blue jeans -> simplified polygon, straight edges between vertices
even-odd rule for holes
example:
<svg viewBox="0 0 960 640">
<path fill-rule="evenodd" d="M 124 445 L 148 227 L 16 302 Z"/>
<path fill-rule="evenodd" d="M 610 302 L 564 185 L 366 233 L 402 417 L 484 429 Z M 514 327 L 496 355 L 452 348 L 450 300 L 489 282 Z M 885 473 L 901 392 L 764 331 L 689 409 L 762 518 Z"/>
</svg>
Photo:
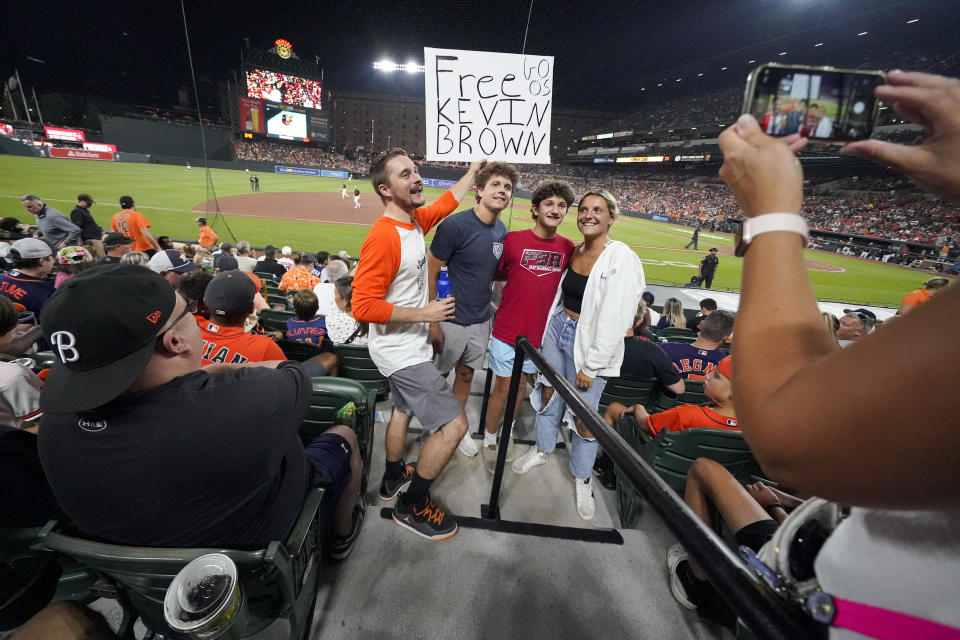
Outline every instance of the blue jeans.
<svg viewBox="0 0 960 640">
<path fill-rule="evenodd" d="M 582 438 L 576 430 L 572 413 L 567 410 L 565 400 L 556 392 L 544 407 L 542 400 L 542 387 L 551 385 L 541 376 L 537 386 L 541 391 L 537 399 L 540 405 L 536 420 L 536 445 L 539 450 L 548 453 L 554 451 L 561 421 L 566 417 L 568 427 L 573 430 L 569 468 L 574 477 L 585 479 L 590 477 L 598 449 L 597 440 Z M 574 355 L 574 345 L 577 322 L 559 308 L 549 321 L 544 335 L 541 353 L 554 369 L 575 386 L 577 373 Z M 597 376 L 589 389 L 577 389 L 588 406 L 596 410 L 607 380 Z"/>
</svg>

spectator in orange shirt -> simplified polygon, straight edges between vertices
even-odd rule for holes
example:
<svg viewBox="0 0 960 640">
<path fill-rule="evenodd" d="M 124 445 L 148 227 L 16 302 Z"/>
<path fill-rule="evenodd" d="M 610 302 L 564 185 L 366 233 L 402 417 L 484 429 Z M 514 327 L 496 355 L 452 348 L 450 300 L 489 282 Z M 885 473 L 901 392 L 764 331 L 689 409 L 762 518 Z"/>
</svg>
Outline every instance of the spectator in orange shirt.
<svg viewBox="0 0 960 640">
<path fill-rule="evenodd" d="M 234 270 L 217 274 L 207 286 L 204 295 L 204 301 L 209 313 L 210 321 L 199 323 L 203 344 L 201 354 L 202 366 L 218 363 L 239 363 L 286 359 L 281 349 L 270 337 L 245 333 L 243 327 L 248 315 L 253 312 L 253 302 L 257 287 L 245 273 Z"/>
<path fill-rule="evenodd" d="M 285 292 L 301 290 L 308 290 L 312 291 L 316 285 L 320 283 L 320 279 L 312 274 L 309 265 L 309 261 L 305 260 L 302 254 L 292 254 L 291 258 L 294 266 L 287 271 L 282 277 L 278 286 L 280 290 Z"/>
<path fill-rule="evenodd" d="M 932 297 L 945 289 L 949 284 L 949 279 L 942 277 L 934 277 L 924 283 L 922 288 L 914 291 L 910 293 L 902 299 L 901 305 L 897 311 L 897 315 L 902 315 L 929 301 Z"/>
<path fill-rule="evenodd" d="M 206 218 L 202 217 L 198 217 L 194 219 L 199 228 L 199 238 L 198 242 L 201 247 L 209 251 L 213 250 L 218 241 L 218 237 L 214 231 L 207 224 Z"/>
<path fill-rule="evenodd" d="M 119 201 L 121 208 L 111 219 L 111 227 L 113 231 L 121 233 L 133 240 L 132 251 L 144 252 L 152 257 L 160 248 L 158 243 L 149 230 L 151 226 L 148 220 L 140 213 L 134 210 L 135 202 L 131 196 L 122 196 Z"/>
<path fill-rule="evenodd" d="M 680 405 L 659 413 L 650 415 L 640 403 L 628 408 L 618 403 L 612 403 L 607 410 L 614 415 L 632 415 L 640 428 L 655 436 L 664 429 L 672 431 L 681 431 L 693 428 L 711 428 L 739 430 L 735 414 L 731 382 L 731 357 L 727 356 L 712 370 L 707 374 L 703 391 L 711 401 L 709 406 Z"/>
</svg>

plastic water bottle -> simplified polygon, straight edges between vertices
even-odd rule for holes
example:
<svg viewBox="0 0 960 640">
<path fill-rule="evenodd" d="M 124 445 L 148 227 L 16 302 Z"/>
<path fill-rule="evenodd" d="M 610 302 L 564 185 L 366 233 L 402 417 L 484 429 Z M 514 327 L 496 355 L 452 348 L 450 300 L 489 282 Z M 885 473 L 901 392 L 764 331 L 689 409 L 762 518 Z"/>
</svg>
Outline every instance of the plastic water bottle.
<svg viewBox="0 0 960 640">
<path fill-rule="evenodd" d="M 451 283 L 448 272 L 448 267 L 444 265 L 445 266 L 441 266 L 440 273 L 437 282 L 436 290 L 438 299 L 449 297 L 451 294 Z"/>
</svg>

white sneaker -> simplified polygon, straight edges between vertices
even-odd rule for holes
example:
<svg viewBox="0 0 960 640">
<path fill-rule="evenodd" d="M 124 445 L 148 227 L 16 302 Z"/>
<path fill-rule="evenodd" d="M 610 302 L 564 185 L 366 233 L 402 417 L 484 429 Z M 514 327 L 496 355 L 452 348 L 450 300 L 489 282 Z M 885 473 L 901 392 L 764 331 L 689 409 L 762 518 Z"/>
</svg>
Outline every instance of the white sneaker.
<svg viewBox="0 0 960 640">
<path fill-rule="evenodd" d="M 512 471 L 518 474 L 524 474 L 533 468 L 546 463 L 549 454 L 538 450 L 534 444 L 526 453 L 511 464 Z"/>
<path fill-rule="evenodd" d="M 679 604 L 685 608 L 691 610 L 696 610 L 697 606 L 691 601 L 678 575 L 678 567 L 680 563 L 688 559 L 688 553 L 680 543 L 676 543 L 668 550 L 667 559 L 668 572 L 670 577 L 670 585 L 672 594 Z"/>
<path fill-rule="evenodd" d="M 464 455 L 468 457 L 473 457 L 478 456 L 479 450 L 469 431 L 464 436 L 458 446 L 458 450 Z"/>
<path fill-rule="evenodd" d="M 583 480 L 575 478 L 576 503 L 578 515 L 585 520 L 593 520 L 595 513 L 595 500 L 589 478 Z"/>
</svg>

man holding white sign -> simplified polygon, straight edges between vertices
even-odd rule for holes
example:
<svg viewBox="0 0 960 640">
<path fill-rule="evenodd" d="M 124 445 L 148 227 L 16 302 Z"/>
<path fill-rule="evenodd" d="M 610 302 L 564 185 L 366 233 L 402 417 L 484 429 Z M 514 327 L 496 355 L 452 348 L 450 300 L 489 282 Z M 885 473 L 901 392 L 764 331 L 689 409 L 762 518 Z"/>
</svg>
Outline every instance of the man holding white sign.
<svg viewBox="0 0 960 640">
<path fill-rule="evenodd" d="M 550 136 L 553 87 L 553 57 L 470 51 L 424 48 L 425 61 L 427 161 L 468 161 L 477 156 L 514 163 L 550 163 Z"/>
<path fill-rule="evenodd" d="M 468 173 L 434 203 L 424 207 L 423 183 L 416 166 L 403 149 L 393 148 L 379 154 L 370 167 L 370 180 L 385 206 L 384 213 L 374 224 L 363 242 L 353 285 L 352 303 L 355 320 L 370 323 L 368 343 L 371 357 L 381 373 L 389 379 L 394 408 L 385 437 L 386 466 L 379 493 L 382 500 L 391 501 L 399 496 L 392 516 L 396 523 L 431 541 L 448 539 L 457 533 L 457 523 L 430 498 L 430 486 L 446 465 L 468 427 L 462 407 L 432 361 L 433 351 L 427 341 L 429 322 L 450 320 L 454 313 L 454 298 L 429 300 L 426 269 L 427 255 L 424 234 L 457 208 L 458 200 L 466 194 L 485 161 L 473 162 Z M 425 432 L 431 433 L 415 463 L 404 464 L 403 456 L 407 432 L 412 415 L 419 419 Z"/>
</svg>

